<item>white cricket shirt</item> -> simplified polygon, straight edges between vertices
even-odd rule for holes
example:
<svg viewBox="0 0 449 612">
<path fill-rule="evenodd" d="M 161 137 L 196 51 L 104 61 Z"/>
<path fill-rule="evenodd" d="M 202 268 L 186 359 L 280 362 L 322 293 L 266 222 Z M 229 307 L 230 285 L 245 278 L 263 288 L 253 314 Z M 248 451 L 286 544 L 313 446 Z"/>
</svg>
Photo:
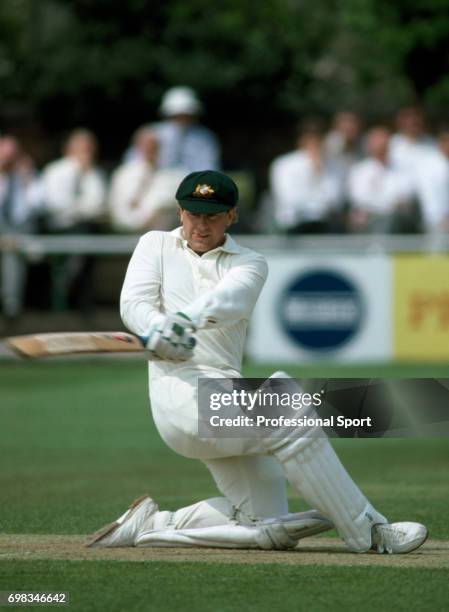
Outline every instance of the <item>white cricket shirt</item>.
<svg viewBox="0 0 449 612">
<path fill-rule="evenodd" d="M 436 150 L 427 153 L 421 157 L 419 165 L 414 174 L 414 179 L 416 186 L 418 197 L 420 201 L 422 214 L 425 225 L 428 232 L 432 232 L 445 231 L 446 224 L 449 219 L 449 160 L 441 151 Z"/>
<path fill-rule="evenodd" d="M 53 229 L 65 229 L 78 222 L 96 220 L 104 211 L 104 206 L 106 198 L 106 183 L 100 171 L 95 166 L 83 172 L 77 160 L 69 157 L 65 157 L 48 164 L 43 172 L 42 181 L 44 202 L 49 215 L 49 221 Z"/>
<path fill-rule="evenodd" d="M 169 169 L 157 170 L 142 159 L 138 158 L 125 163 L 114 172 L 112 179 L 108 202 L 113 223 L 116 228 L 123 230 L 140 232 L 147 231 L 151 226 L 155 216 L 161 210 L 172 209 L 176 212 L 177 204 L 174 195 L 177 187 L 183 178 L 184 174 L 177 170 Z"/>
<path fill-rule="evenodd" d="M 323 220 L 334 207 L 338 206 L 341 200 L 341 175 L 334 167 L 325 164 L 322 169 L 317 170 L 309 157 L 304 151 L 296 150 L 279 157 L 274 160 L 270 168 L 270 181 L 275 207 L 274 211 L 276 220 L 280 227 L 286 229 L 294 226 L 300 222 Z"/>
<path fill-rule="evenodd" d="M 350 202 L 354 207 L 363 209 L 374 214 L 384 215 L 393 213 L 397 205 L 410 199 L 413 195 L 413 188 L 411 180 L 407 174 L 382 163 L 378 159 L 368 158 L 355 164 L 349 173 L 348 188 Z"/>
<path fill-rule="evenodd" d="M 192 368 L 198 376 L 202 374 L 224 376 L 239 376 L 248 321 L 267 276 L 267 265 L 263 256 L 249 249 L 240 246 L 227 234 L 223 245 L 200 256 L 190 249 L 182 235 L 182 227 L 170 232 L 150 231 L 141 238 L 130 260 L 121 295 L 121 312 L 122 320 L 130 331 L 141 336 L 147 335 L 155 314 L 181 311 L 189 316 L 198 329 L 196 334 L 197 342 L 192 359 L 182 362 L 155 361 L 150 364 L 151 377 L 166 376 L 192 377 Z"/>
</svg>

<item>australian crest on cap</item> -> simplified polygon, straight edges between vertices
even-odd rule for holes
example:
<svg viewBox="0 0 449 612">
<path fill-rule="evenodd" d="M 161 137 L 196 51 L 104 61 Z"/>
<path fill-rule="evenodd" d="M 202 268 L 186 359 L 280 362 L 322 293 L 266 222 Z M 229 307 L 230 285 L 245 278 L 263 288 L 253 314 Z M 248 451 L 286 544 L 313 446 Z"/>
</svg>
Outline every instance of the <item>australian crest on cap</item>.
<svg viewBox="0 0 449 612">
<path fill-rule="evenodd" d="M 202 198 L 207 198 L 212 196 L 215 192 L 215 191 L 210 185 L 206 184 L 197 184 L 195 189 L 193 193 L 194 196 Z"/>
</svg>

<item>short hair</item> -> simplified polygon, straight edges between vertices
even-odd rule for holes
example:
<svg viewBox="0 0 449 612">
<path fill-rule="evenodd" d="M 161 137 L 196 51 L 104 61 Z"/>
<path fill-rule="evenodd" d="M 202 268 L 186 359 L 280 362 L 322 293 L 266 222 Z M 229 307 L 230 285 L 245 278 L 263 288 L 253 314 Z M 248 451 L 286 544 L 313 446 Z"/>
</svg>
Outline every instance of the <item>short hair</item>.
<svg viewBox="0 0 449 612">
<path fill-rule="evenodd" d="M 325 128 L 324 121 L 320 118 L 311 117 L 313 118 L 307 118 L 301 121 L 297 125 L 297 137 L 301 138 L 309 136 L 313 136 L 319 138 L 323 138 L 325 133 Z"/>
</svg>

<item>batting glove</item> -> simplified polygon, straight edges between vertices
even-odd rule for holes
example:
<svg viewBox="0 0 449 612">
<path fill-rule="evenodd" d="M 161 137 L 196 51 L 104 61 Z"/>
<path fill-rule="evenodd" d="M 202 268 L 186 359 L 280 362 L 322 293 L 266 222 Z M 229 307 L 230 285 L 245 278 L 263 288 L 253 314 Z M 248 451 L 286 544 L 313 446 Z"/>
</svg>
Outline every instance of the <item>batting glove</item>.
<svg viewBox="0 0 449 612">
<path fill-rule="evenodd" d="M 184 337 L 185 334 L 190 334 L 196 331 L 196 327 L 195 326 L 188 316 L 181 312 L 176 312 L 178 313 L 164 315 L 164 319 L 158 326 L 158 328 L 161 332 L 163 337 L 173 342 L 179 342 L 179 339 Z"/>
<path fill-rule="evenodd" d="M 192 334 L 196 328 L 188 317 L 182 313 L 162 315 L 155 323 L 149 334 L 146 338 L 141 338 L 146 348 L 154 357 L 165 360 L 179 361 L 183 361 L 192 357 L 196 341 Z"/>
</svg>

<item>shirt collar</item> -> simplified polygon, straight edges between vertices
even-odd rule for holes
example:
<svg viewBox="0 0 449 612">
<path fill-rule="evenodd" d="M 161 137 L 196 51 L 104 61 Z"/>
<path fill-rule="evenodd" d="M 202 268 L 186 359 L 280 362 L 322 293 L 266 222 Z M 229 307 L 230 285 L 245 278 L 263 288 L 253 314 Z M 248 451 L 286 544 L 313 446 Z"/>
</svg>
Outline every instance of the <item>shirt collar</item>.
<svg viewBox="0 0 449 612">
<path fill-rule="evenodd" d="M 226 233 L 225 236 L 225 242 L 211 251 L 209 252 L 214 252 L 221 251 L 232 254 L 236 254 L 241 252 L 241 248 L 234 240 L 230 235 Z M 182 227 L 178 227 L 170 232 L 176 239 L 182 243 L 184 247 L 187 247 L 187 240 L 185 240 L 182 234 Z"/>
</svg>

